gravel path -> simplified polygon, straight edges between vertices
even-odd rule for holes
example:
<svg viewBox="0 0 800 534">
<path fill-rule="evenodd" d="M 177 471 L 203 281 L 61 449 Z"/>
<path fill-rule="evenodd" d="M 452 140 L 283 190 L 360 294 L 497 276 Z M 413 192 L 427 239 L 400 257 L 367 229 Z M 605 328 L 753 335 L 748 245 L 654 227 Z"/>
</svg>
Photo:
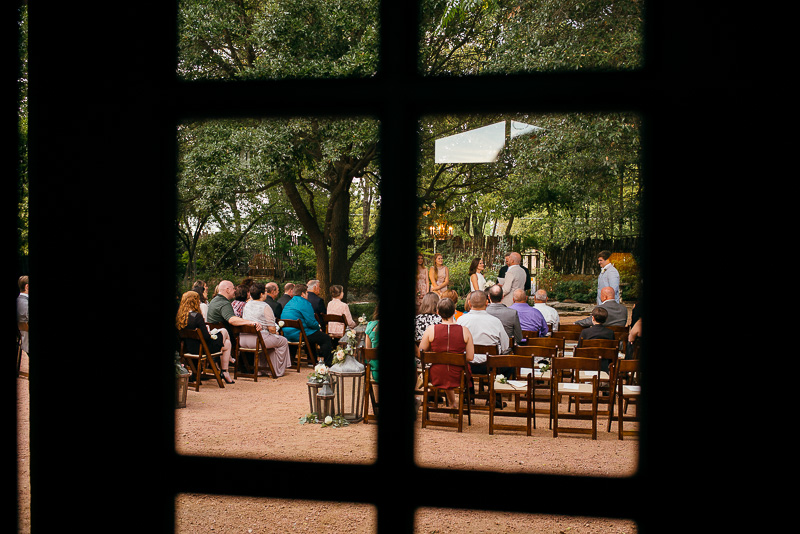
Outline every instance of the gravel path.
<svg viewBox="0 0 800 534">
<path fill-rule="evenodd" d="M 260 378 L 258 382 L 242 378 L 222 389 L 208 382 L 197 392 L 189 390 L 187 407 L 176 411 L 176 446 L 179 452 L 309 461 L 331 461 L 327 451 L 336 450 L 338 461 L 349 463 L 372 463 L 376 458 L 377 425 L 354 424 L 343 428 L 322 428 L 318 425 L 299 423 L 299 418 L 309 412 L 306 383 L 308 371 L 290 371 L 281 379 Z M 520 432 L 497 431 L 492 437 L 488 433 L 488 414 L 475 411 L 470 425 L 460 434 L 451 429 L 433 428 L 422 430 L 417 422 L 417 462 L 424 466 L 516 472 L 625 476 L 635 472 L 638 446 L 636 439 L 617 440 L 614 424 L 610 434 L 601 423 L 596 442 L 586 436 L 568 435 L 553 439 L 545 418 L 540 416 L 531 438 Z M 180 495 L 177 500 L 177 533 L 228 532 L 259 533 L 272 532 L 375 532 L 375 513 L 371 506 L 319 502 L 223 497 L 208 495 Z M 416 516 L 416 533 L 544 532 L 561 533 L 637 532 L 633 522 L 588 518 L 514 514 L 463 510 L 423 509 Z M 27 379 L 18 379 L 21 532 L 30 532 L 29 516 Z"/>
</svg>

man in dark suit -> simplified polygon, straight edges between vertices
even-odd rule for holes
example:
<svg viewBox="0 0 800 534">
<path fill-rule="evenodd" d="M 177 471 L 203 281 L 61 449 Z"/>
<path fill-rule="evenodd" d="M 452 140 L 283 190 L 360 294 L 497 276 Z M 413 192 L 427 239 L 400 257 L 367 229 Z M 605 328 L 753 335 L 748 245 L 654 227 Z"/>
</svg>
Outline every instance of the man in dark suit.
<svg viewBox="0 0 800 534">
<path fill-rule="evenodd" d="M 294 284 L 289 282 L 284 285 L 284 293 L 276 300 L 280 304 L 283 309 L 286 305 L 293 296 Z"/>
<path fill-rule="evenodd" d="M 270 282 L 265 286 L 266 294 L 267 292 L 266 302 L 271 308 L 275 317 L 276 321 L 280 319 L 281 313 L 283 307 L 277 300 L 280 291 L 278 286 L 275 282 Z"/>
<path fill-rule="evenodd" d="M 310 280 L 307 285 L 308 289 L 308 295 L 307 299 L 312 305 L 315 314 L 325 315 L 327 312 L 327 307 L 324 300 L 319 295 L 321 289 L 320 286 L 319 280 Z"/>
<path fill-rule="evenodd" d="M 509 338 L 513 337 L 514 343 L 519 343 L 522 338 L 522 332 L 518 312 L 502 303 L 503 295 L 503 289 L 498 285 L 494 285 L 489 288 L 488 294 L 490 302 L 486 308 L 487 313 L 496 317 L 500 320 Z M 509 350 L 513 352 L 513 344 L 509 343 Z"/>
<path fill-rule="evenodd" d="M 615 300 L 615 290 L 608 286 L 601 289 L 601 295 L 602 303 L 598 306 L 603 308 L 607 311 L 608 315 L 606 320 L 604 326 L 623 326 L 627 325 L 628 319 L 628 311 L 626 306 L 620 303 Z M 575 322 L 575 323 L 585 328 L 592 326 L 592 318 L 589 317 Z"/>
</svg>

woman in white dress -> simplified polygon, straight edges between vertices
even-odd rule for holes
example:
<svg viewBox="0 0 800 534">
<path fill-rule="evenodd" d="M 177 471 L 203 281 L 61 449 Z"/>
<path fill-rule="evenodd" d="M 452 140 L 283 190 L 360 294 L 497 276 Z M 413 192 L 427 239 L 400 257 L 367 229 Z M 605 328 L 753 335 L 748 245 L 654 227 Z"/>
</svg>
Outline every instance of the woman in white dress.
<svg viewBox="0 0 800 534">
<path fill-rule="evenodd" d="M 483 291 L 485 288 L 485 279 L 482 273 L 485 267 L 482 258 L 474 258 L 469 268 L 470 286 L 470 291 Z"/>
<path fill-rule="evenodd" d="M 243 309 L 243 318 L 249 321 L 258 321 L 262 326 L 261 334 L 268 351 L 268 356 L 277 376 L 282 376 L 291 363 L 288 342 L 286 338 L 277 334 L 277 326 L 272 308 L 266 302 L 266 292 L 264 283 L 256 282 L 250 288 L 251 300 L 246 303 Z M 241 346 L 245 348 L 256 348 L 256 337 L 251 334 L 241 334 L 239 340 Z M 260 368 L 269 369 L 265 361 L 259 363 Z"/>
</svg>

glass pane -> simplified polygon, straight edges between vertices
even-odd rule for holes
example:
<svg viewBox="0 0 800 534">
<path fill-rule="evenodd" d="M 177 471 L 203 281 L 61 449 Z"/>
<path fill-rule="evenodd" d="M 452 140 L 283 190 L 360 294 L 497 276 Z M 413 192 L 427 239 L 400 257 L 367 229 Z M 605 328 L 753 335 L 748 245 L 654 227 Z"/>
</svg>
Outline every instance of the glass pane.
<svg viewBox="0 0 800 534">
<path fill-rule="evenodd" d="M 224 372 L 221 388 L 210 366 L 197 391 L 194 380 L 184 379 L 185 408 L 176 409 L 176 449 L 182 454 L 357 463 L 373 463 L 376 453 L 376 425 L 361 424 L 366 374 L 358 347 L 365 343 L 366 329 L 376 307 L 375 297 L 378 280 L 374 243 L 380 210 L 377 140 L 379 122 L 369 118 L 332 119 L 313 118 L 220 120 L 180 124 L 178 131 L 179 148 L 176 325 L 182 332 L 198 324 L 210 330 L 207 344 L 212 352 L 221 351 L 214 363 Z M 243 350 L 255 348 L 256 335 L 239 334 L 239 355 L 227 352 L 240 316 L 248 324 L 259 323 L 269 359 L 260 354 L 256 373 L 252 354 Z M 300 349 L 294 344 L 301 341 L 298 328 L 290 328 L 289 319 L 302 322 L 308 341 Z M 344 317 L 345 324 L 325 324 L 325 313 Z M 192 373 L 197 362 L 185 356 L 181 364 Z M 318 373 L 315 366 L 321 358 L 331 373 Z M 331 390 L 326 394 L 324 384 L 314 380 L 327 377 Z M 227 319 L 226 311 L 239 317 Z M 345 358 L 337 367 L 336 356 Z M 357 374 L 345 373 L 353 366 Z"/>
<path fill-rule="evenodd" d="M 520 534 L 534 532 L 610 532 L 631 534 L 638 531 L 635 521 L 588 517 L 581 517 L 489 512 L 477 510 L 463 509 L 421 508 L 416 512 L 414 533 L 439 532 L 443 524 L 448 526 L 447 530 L 454 532 L 502 532 L 510 534 Z"/>
<path fill-rule="evenodd" d="M 357 532 L 376 532 L 377 515 L 375 507 L 369 505 L 350 503 L 290 500 L 212 495 L 179 494 L 176 499 L 176 533 L 217 532 Z M 311 483 L 320 483 L 315 478 Z"/>
<path fill-rule="evenodd" d="M 529 438 L 526 429 L 496 429 L 489 442 L 489 402 L 502 402 L 505 411 L 515 410 L 516 392 L 527 387 L 525 377 L 539 366 L 541 357 L 521 368 L 504 371 L 505 386 L 512 389 L 499 401 L 489 398 L 487 352 L 519 354 L 541 337 L 571 337 L 563 331 L 578 322 L 576 336 L 591 325 L 590 313 L 597 304 L 598 252 L 610 247 L 612 264 L 619 270 L 621 299 L 602 334 L 614 337 L 613 327 L 629 325 L 641 286 L 637 261 L 640 250 L 640 208 L 642 189 L 640 170 L 640 117 L 633 113 L 576 113 L 538 115 L 524 113 L 503 115 L 426 116 L 420 122 L 420 172 L 418 178 L 419 229 L 418 244 L 422 262 L 421 273 L 431 273 L 429 290 L 436 290 L 436 277 L 448 285 L 438 296 L 431 291 L 419 301 L 416 332 L 422 350 L 462 352 L 470 345 L 489 346 L 475 349 L 471 369 L 474 387 L 470 418 L 463 416 L 462 433 L 455 439 L 456 427 L 430 426 L 419 409 L 415 452 L 417 464 L 427 467 L 600 476 L 629 476 L 637 470 L 638 442 L 631 436 L 619 441 L 616 418 L 608 428 L 609 377 L 600 383 L 606 396 L 600 398 L 596 440 L 602 441 L 606 461 L 598 462 L 592 437 L 561 433 L 554 439 L 549 419 L 549 372 L 538 379 L 535 425 Z M 471 341 L 464 342 L 463 334 L 440 342 L 429 329 L 427 340 L 423 334 L 430 322 L 444 322 L 467 328 Z M 497 416 L 496 425 L 526 425 L 526 418 Z M 456 303 L 452 316 L 445 316 L 436 305 L 447 298 Z M 432 423 L 454 423 L 452 413 L 431 413 Z M 572 356 L 575 340 L 565 338 L 560 356 Z M 563 415 L 561 423 L 590 430 L 589 420 L 566 421 Z M 576 411 L 565 396 L 560 405 L 564 414 Z M 617 345 L 615 356 L 629 356 L 627 344 Z M 518 452 L 535 440 L 539 445 L 520 458 Z M 441 404 L 458 402 L 458 396 L 441 397 Z M 441 375 L 436 380 L 448 387 L 456 383 Z M 637 408 L 630 402 L 624 416 L 633 417 Z M 637 421 L 624 422 L 625 431 L 638 428 Z M 524 411 L 528 402 L 523 400 L 518 406 Z M 510 276 L 513 269 L 523 274 Z"/>
<path fill-rule="evenodd" d="M 231 2 L 222 0 L 180 0 L 179 5 L 179 76 L 186 80 L 212 80 L 344 77 L 368 77 L 376 74 L 378 57 L 378 1 L 336 0 L 317 2 L 308 0 Z"/>
<path fill-rule="evenodd" d="M 643 66 L 642 36 L 642 1 L 620 3 L 600 0 L 578 3 L 565 0 L 482 1 L 466 0 L 428 0 L 422 3 L 422 20 L 420 50 L 420 72 L 431 76 L 500 73 L 587 70 L 629 70 Z"/>
</svg>

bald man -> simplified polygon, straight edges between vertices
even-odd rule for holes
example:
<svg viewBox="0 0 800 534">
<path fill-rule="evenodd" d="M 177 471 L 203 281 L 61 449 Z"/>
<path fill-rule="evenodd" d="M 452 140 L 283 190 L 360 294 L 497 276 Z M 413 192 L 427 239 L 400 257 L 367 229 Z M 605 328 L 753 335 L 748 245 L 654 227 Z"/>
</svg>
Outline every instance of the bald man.
<svg viewBox="0 0 800 534">
<path fill-rule="evenodd" d="M 628 321 L 628 311 L 626 306 L 620 303 L 615 300 L 615 289 L 609 286 L 601 288 L 600 292 L 601 304 L 598 306 L 603 308 L 608 312 L 608 316 L 604 323 L 604 327 L 615 326 L 626 326 Z M 585 328 L 592 327 L 592 320 L 591 316 L 575 322 L 577 324 Z"/>
<path fill-rule="evenodd" d="M 513 294 L 516 289 L 521 289 L 524 291 L 525 287 L 526 275 L 520 264 L 521 264 L 522 258 L 520 254 L 516 252 L 509 253 L 508 262 L 509 266 L 506 272 L 502 287 L 503 293 L 502 304 L 510 307 L 513 303 Z"/>
</svg>

